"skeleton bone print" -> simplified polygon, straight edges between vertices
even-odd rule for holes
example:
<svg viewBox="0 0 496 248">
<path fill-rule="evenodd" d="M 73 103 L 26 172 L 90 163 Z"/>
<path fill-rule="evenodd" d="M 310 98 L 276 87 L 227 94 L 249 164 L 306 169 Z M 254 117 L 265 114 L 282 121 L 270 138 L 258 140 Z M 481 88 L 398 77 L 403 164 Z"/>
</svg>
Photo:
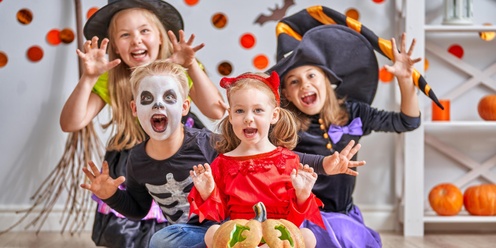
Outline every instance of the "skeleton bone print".
<svg viewBox="0 0 496 248">
<path fill-rule="evenodd" d="M 154 199 L 158 204 L 162 210 L 165 216 L 170 223 L 188 223 L 189 208 L 189 204 L 187 198 L 189 191 L 185 189 L 192 186 L 193 180 L 189 177 L 182 181 L 176 181 L 172 173 L 169 173 L 166 175 L 167 183 L 162 185 L 157 185 L 145 184 L 150 193 Z"/>
</svg>

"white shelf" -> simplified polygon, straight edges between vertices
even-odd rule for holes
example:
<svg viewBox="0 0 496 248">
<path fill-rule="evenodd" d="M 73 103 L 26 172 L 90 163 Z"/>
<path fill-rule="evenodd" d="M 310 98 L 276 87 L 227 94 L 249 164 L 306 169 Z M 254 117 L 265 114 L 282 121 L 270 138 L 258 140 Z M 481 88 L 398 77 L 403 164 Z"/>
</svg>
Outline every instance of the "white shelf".
<svg viewBox="0 0 496 248">
<path fill-rule="evenodd" d="M 468 214 L 466 211 L 461 211 L 458 215 L 452 216 L 440 216 L 433 212 L 426 212 L 423 219 L 424 223 L 496 223 L 496 216 L 476 216 Z"/>
<path fill-rule="evenodd" d="M 429 149 L 428 154 L 435 152 L 444 155 L 453 165 L 466 167 L 466 171 L 463 175 L 453 179 L 452 183 L 461 187 L 479 177 L 496 183 L 496 176 L 488 172 L 496 166 L 496 154 L 491 154 L 487 157 L 475 159 L 471 157 L 473 150 L 479 152 L 481 146 L 490 153 L 492 148 L 486 146 L 489 140 L 493 145 L 496 141 L 496 121 L 473 120 L 469 121 L 431 121 L 424 118 L 420 127 L 416 130 L 403 134 L 403 148 L 398 156 L 403 168 L 399 168 L 401 181 L 403 188 L 399 187 L 402 191 L 399 214 L 400 221 L 403 225 L 403 235 L 408 236 L 424 236 L 424 223 L 444 223 L 448 226 L 454 223 L 458 226 L 467 223 L 496 223 L 496 216 L 473 216 L 464 211 L 455 216 L 439 216 L 431 210 L 423 209 L 425 205 L 425 177 L 430 164 L 429 158 L 425 157 L 425 150 Z M 448 90 L 442 97 L 453 101 L 479 85 L 485 86 L 490 89 L 494 89 L 495 82 L 493 76 L 496 72 L 496 68 L 494 64 L 482 68 L 472 65 L 468 62 L 456 58 L 442 47 L 429 40 L 440 37 L 447 38 L 453 36 L 476 35 L 482 32 L 496 32 L 496 25 L 456 25 L 426 24 L 426 0 L 420 1 L 403 1 L 404 6 L 396 6 L 404 10 L 402 24 L 404 31 L 411 37 L 416 37 L 418 42 L 414 56 L 425 58 L 425 52 L 429 51 L 449 64 L 456 70 L 469 75 L 466 81 Z M 425 74 L 423 68 L 416 68 L 420 73 Z M 488 10 L 486 14 L 493 19 Z"/>
<path fill-rule="evenodd" d="M 476 132 L 496 132 L 496 121 L 424 121 L 423 124 L 426 132 L 450 132 L 461 129 L 471 132 L 471 131 Z"/>
<path fill-rule="evenodd" d="M 426 32 L 496 32 L 496 26 L 471 25 L 425 25 L 424 28 Z"/>
</svg>

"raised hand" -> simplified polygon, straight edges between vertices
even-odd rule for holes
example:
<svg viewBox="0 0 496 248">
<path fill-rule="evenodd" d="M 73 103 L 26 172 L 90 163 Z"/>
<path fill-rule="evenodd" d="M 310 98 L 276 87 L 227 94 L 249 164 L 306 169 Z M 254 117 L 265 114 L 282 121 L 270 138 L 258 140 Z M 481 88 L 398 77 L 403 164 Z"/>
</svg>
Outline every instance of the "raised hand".
<svg viewBox="0 0 496 248">
<path fill-rule="evenodd" d="M 355 145 L 355 141 L 351 140 L 345 148 L 339 153 L 337 151 L 333 154 L 324 158 L 323 162 L 323 166 L 325 171 L 327 175 L 346 174 L 354 176 L 358 175 L 358 172 L 351 169 L 351 168 L 364 165 L 367 163 L 364 161 L 352 161 L 353 156 L 360 150 L 361 146 L 359 143 Z"/>
<path fill-rule="evenodd" d="M 307 200 L 311 193 L 313 187 L 317 179 L 317 175 L 312 168 L 307 165 L 300 164 L 298 171 L 294 168 L 290 175 L 297 199 L 298 203 L 301 204 Z"/>
<path fill-rule="evenodd" d="M 180 38 L 178 43 L 176 36 L 172 31 L 168 31 L 169 38 L 173 46 L 173 53 L 167 60 L 181 65 L 186 68 L 192 67 L 193 63 L 197 63 L 195 56 L 196 52 L 204 47 L 204 43 L 194 47 L 192 47 L 195 37 L 193 33 L 188 40 L 189 41 L 185 41 L 184 37 L 185 35 L 183 30 L 179 31 Z"/>
<path fill-rule="evenodd" d="M 116 59 L 110 62 L 108 61 L 106 53 L 107 46 L 109 42 L 108 38 L 103 39 L 99 48 L 98 43 L 98 37 L 94 36 L 91 40 L 86 41 L 84 44 L 84 52 L 78 49 L 76 51 L 78 55 L 82 61 L 84 68 L 84 73 L 88 76 L 97 77 L 113 68 L 118 65 L 121 61 L 120 59 Z"/>
<path fill-rule="evenodd" d="M 401 112 L 408 116 L 415 117 L 420 116 L 420 112 L 416 88 L 412 75 L 414 70 L 414 64 L 422 60 L 421 58 L 413 59 L 411 57 L 416 42 L 414 38 L 410 47 L 407 51 L 406 44 L 406 34 L 402 33 L 401 49 L 399 51 L 397 48 L 395 38 L 391 39 L 394 65 L 390 66 L 386 65 L 385 67 L 390 73 L 394 74 L 398 82 L 400 88 L 401 100 Z"/>
<path fill-rule="evenodd" d="M 196 166 L 193 166 L 193 170 L 190 170 L 190 175 L 193 181 L 195 187 L 200 194 L 203 200 L 206 200 L 210 195 L 213 191 L 215 187 L 215 182 L 212 173 L 210 165 L 207 162 L 203 165 L 200 164 Z"/>
<path fill-rule="evenodd" d="M 85 167 L 82 169 L 88 179 L 89 179 L 90 183 L 84 183 L 80 185 L 83 188 L 89 190 L 99 198 L 103 200 L 107 199 L 113 195 L 118 190 L 118 186 L 125 181 L 125 177 L 121 176 L 116 179 L 114 179 L 109 176 L 109 172 L 108 163 L 104 160 L 102 167 L 102 171 L 101 173 L 94 163 L 91 160 L 88 164 L 91 170 Z"/>
<path fill-rule="evenodd" d="M 411 77 L 414 69 L 414 64 L 421 61 L 421 58 L 412 59 L 411 57 L 415 46 L 416 41 L 417 40 L 413 39 L 410 47 L 407 52 L 406 43 L 406 35 L 407 34 L 403 33 L 401 39 L 401 48 L 399 51 L 397 48 L 396 42 L 394 38 L 391 39 L 392 44 L 393 60 L 394 64 L 391 66 L 385 65 L 386 70 L 394 75 L 398 78 L 404 78 Z"/>
</svg>

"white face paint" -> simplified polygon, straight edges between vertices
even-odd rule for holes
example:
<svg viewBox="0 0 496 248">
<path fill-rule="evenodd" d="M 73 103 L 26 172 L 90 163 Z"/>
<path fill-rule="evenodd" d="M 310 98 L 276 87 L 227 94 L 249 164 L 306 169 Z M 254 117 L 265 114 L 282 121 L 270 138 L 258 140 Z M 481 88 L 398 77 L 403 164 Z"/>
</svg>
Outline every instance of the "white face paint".
<svg viewBox="0 0 496 248">
<path fill-rule="evenodd" d="M 180 92 L 178 84 L 174 78 L 170 76 L 160 75 L 147 77 L 142 80 L 138 90 L 138 94 L 135 100 L 136 102 L 136 109 L 138 118 L 145 132 L 149 135 L 151 139 L 158 140 L 164 140 L 170 137 L 173 132 L 180 126 L 182 115 L 182 108 L 184 100 Z"/>
</svg>

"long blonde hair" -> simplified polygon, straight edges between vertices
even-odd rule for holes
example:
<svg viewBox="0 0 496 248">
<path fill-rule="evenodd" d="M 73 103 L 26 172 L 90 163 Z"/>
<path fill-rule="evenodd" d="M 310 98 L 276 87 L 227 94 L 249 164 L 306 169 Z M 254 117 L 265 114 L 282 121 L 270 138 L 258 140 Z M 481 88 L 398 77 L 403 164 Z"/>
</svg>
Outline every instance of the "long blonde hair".
<svg viewBox="0 0 496 248">
<path fill-rule="evenodd" d="M 129 104 L 132 99 L 132 91 L 130 83 L 130 76 L 133 69 L 123 62 L 108 72 L 108 87 L 110 99 L 110 103 L 112 114 L 111 120 L 107 123 L 102 125 L 104 129 L 112 125 L 112 130 L 116 134 L 108 141 L 107 150 L 116 150 L 129 149 L 135 145 L 145 140 L 146 135 L 139 124 L 137 119 L 133 116 Z M 157 59 L 165 59 L 171 56 L 173 51 L 172 44 L 169 39 L 166 30 L 156 15 L 149 10 L 138 8 L 132 8 L 120 11 L 112 17 L 108 29 L 110 40 L 108 48 L 109 60 L 111 61 L 121 57 L 115 51 L 115 45 L 113 42 L 113 37 L 116 32 L 116 20 L 118 16 L 127 11 L 136 10 L 143 15 L 152 25 L 156 27 L 160 34 L 160 38 L 162 42 Z"/>
<path fill-rule="evenodd" d="M 316 66 L 316 67 L 325 77 L 325 86 L 327 98 L 326 98 L 322 109 L 320 113 L 320 119 L 322 119 L 326 128 L 332 124 L 339 125 L 345 125 L 349 120 L 349 114 L 347 110 L 344 105 L 345 98 L 339 99 L 331 85 L 331 83 L 329 79 L 326 75 L 323 70 Z M 282 94 L 281 99 L 281 106 L 289 110 L 294 114 L 298 130 L 302 130 L 304 131 L 308 130 L 310 123 L 310 117 L 304 113 L 300 111 L 297 107 Z M 281 86 L 281 90 L 285 88 L 285 83 L 286 82 L 282 81 Z"/>
<path fill-rule="evenodd" d="M 280 107 L 279 119 L 275 124 L 271 125 L 269 132 L 269 141 L 276 146 L 281 146 L 292 150 L 297 145 L 297 134 L 296 123 L 292 113 Z M 222 137 L 215 142 L 215 149 L 220 153 L 225 153 L 234 150 L 242 142 L 235 134 L 232 125 L 229 121 L 229 116 L 225 116 L 221 121 L 218 126 L 220 132 Z M 251 88 L 257 89 L 269 96 L 273 107 L 279 107 L 279 105 L 273 92 L 267 84 L 259 80 L 251 78 L 244 78 L 236 80 L 227 90 L 226 95 L 229 103 L 231 103 L 231 96 L 233 93 L 242 89 Z M 245 73 L 244 75 L 252 74 L 268 78 L 268 75 L 264 73 Z"/>
</svg>

